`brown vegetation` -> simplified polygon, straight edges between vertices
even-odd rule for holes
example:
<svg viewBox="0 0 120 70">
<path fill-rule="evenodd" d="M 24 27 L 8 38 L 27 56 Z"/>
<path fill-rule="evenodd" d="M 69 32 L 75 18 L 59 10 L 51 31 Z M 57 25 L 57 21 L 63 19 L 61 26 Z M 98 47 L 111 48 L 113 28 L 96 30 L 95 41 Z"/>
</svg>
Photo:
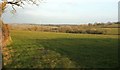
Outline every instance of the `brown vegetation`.
<svg viewBox="0 0 120 70">
<path fill-rule="evenodd" d="M 6 62 L 3 61 L 5 66 L 7 64 L 10 63 L 10 60 L 9 60 L 11 56 L 10 53 L 11 52 L 6 46 L 10 44 L 11 44 L 12 41 L 10 36 L 8 24 L 3 24 L 2 20 L 1 22 L 0 20 L 1 27 L 0 25 L 1 32 L 0 30 L 1 39 L 0 37 L 1 46 L 0 47 L 2 48 L 3 60 L 7 60 L 7 62 Z"/>
<path fill-rule="evenodd" d="M 3 24 L 2 29 L 3 41 L 2 40 L 3 46 L 5 46 L 10 45 L 12 41 L 10 36 L 9 25 L 7 24 Z"/>
<path fill-rule="evenodd" d="M 119 24 L 117 23 L 105 23 L 107 24 L 103 23 L 96 23 L 94 24 L 90 24 L 86 25 L 88 24 L 84 25 L 41 25 L 37 24 L 39 25 L 27 24 L 11 24 L 10 27 L 11 25 L 11 30 L 21 30 L 34 31 L 49 32 L 55 32 L 70 33 L 85 34 L 106 34 L 111 31 L 108 30 L 112 29 L 113 32 L 113 28 L 114 29 L 118 30 L 116 29 L 119 28 Z"/>
</svg>

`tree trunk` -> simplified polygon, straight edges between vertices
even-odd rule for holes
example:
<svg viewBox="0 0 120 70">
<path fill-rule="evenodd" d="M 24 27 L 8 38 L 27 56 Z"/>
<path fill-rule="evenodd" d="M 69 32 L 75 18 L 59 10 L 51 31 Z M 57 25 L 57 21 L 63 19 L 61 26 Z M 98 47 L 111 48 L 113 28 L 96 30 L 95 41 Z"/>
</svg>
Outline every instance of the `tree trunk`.
<svg viewBox="0 0 120 70">
<path fill-rule="evenodd" d="M 9 60 L 11 56 L 10 51 L 10 50 L 6 47 L 12 43 L 12 41 L 10 35 L 9 27 L 8 24 L 4 24 L 2 20 L 1 21 L 1 16 L 3 12 L 3 8 L 7 5 L 3 3 L 1 3 L 0 6 L 0 50 L 3 52 L 1 52 L 3 56 L 2 59 L 3 57 L 3 64 L 5 65 L 11 62 L 9 61 L 11 60 Z"/>
</svg>

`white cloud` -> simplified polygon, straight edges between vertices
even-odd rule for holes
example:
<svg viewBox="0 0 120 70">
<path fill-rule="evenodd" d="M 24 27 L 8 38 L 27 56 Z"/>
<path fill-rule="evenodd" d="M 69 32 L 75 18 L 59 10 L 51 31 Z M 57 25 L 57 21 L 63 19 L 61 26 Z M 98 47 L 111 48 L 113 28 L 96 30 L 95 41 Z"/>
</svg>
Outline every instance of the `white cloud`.
<svg viewBox="0 0 120 70">
<path fill-rule="evenodd" d="M 46 0 L 45 2 L 47 3 L 41 3 L 39 7 L 29 5 L 25 6 L 25 8 L 23 10 L 19 8 L 18 10 L 17 8 L 18 13 L 17 14 L 19 15 L 18 18 L 21 17 L 19 16 L 27 18 L 32 19 L 28 21 L 31 22 L 36 22 L 37 20 L 40 21 L 38 20 L 43 20 L 45 22 L 51 22 L 49 23 L 56 22 L 86 22 L 90 23 L 88 22 L 102 21 L 100 22 L 105 21 L 114 21 L 112 20 L 116 21 L 117 19 L 117 13 L 116 15 L 117 11 L 117 2 L 120 0 Z M 22 20 L 25 18 L 20 18 L 22 19 L 18 19 L 18 20 Z M 16 16 L 16 20 L 17 22 L 17 18 Z M 34 21 L 35 19 L 36 21 Z"/>
<path fill-rule="evenodd" d="M 120 0 L 59 0 L 61 1 L 55 0 L 46 0 L 46 2 L 55 3 L 94 3 L 107 2 L 118 2 Z"/>
</svg>

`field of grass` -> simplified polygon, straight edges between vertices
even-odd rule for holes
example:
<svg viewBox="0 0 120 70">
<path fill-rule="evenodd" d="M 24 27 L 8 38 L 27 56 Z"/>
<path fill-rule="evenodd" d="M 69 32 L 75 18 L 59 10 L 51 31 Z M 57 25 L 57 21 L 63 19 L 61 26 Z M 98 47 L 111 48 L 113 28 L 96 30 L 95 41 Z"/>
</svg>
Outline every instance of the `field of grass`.
<svg viewBox="0 0 120 70">
<path fill-rule="evenodd" d="M 10 59 L 12 62 L 6 65 L 3 66 L 6 68 L 50 68 L 72 68 L 76 67 L 85 68 L 113 68 L 118 66 L 118 36 L 116 35 L 103 35 L 85 34 L 76 34 L 62 33 L 44 32 L 26 31 L 16 31 L 14 30 L 10 32 L 13 40 L 13 44 L 10 46 L 8 46 L 9 49 L 13 51 L 12 53 L 11 51 L 12 58 Z M 5 60 L 4 62 L 6 62 Z"/>
</svg>

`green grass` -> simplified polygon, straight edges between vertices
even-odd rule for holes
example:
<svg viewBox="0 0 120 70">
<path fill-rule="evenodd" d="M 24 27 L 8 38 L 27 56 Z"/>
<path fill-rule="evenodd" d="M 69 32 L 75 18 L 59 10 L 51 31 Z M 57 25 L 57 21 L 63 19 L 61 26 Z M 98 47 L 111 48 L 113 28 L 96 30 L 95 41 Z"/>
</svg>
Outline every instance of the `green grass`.
<svg viewBox="0 0 120 70">
<path fill-rule="evenodd" d="M 55 68 L 62 68 L 60 67 L 67 68 L 79 67 L 84 68 L 110 68 L 117 67 L 118 65 L 118 36 L 116 35 L 102 35 L 84 34 L 73 34 L 61 33 L 43 32 L 37 32 L 31 31 L 33 32 L 27 31 L 17 31 L 13 30 L 15 31 L 11 31 L 11 35 L 13 40 L 13 44 L 10 46 L 7 47 L 13 50 L 13 52 L 11 52 L 12 56 L 11 61 L 12 59 L 12 62 L 4 66 L 6 68 L 43 68 L 50 68 L 48 67 Z"/>
</svg>

